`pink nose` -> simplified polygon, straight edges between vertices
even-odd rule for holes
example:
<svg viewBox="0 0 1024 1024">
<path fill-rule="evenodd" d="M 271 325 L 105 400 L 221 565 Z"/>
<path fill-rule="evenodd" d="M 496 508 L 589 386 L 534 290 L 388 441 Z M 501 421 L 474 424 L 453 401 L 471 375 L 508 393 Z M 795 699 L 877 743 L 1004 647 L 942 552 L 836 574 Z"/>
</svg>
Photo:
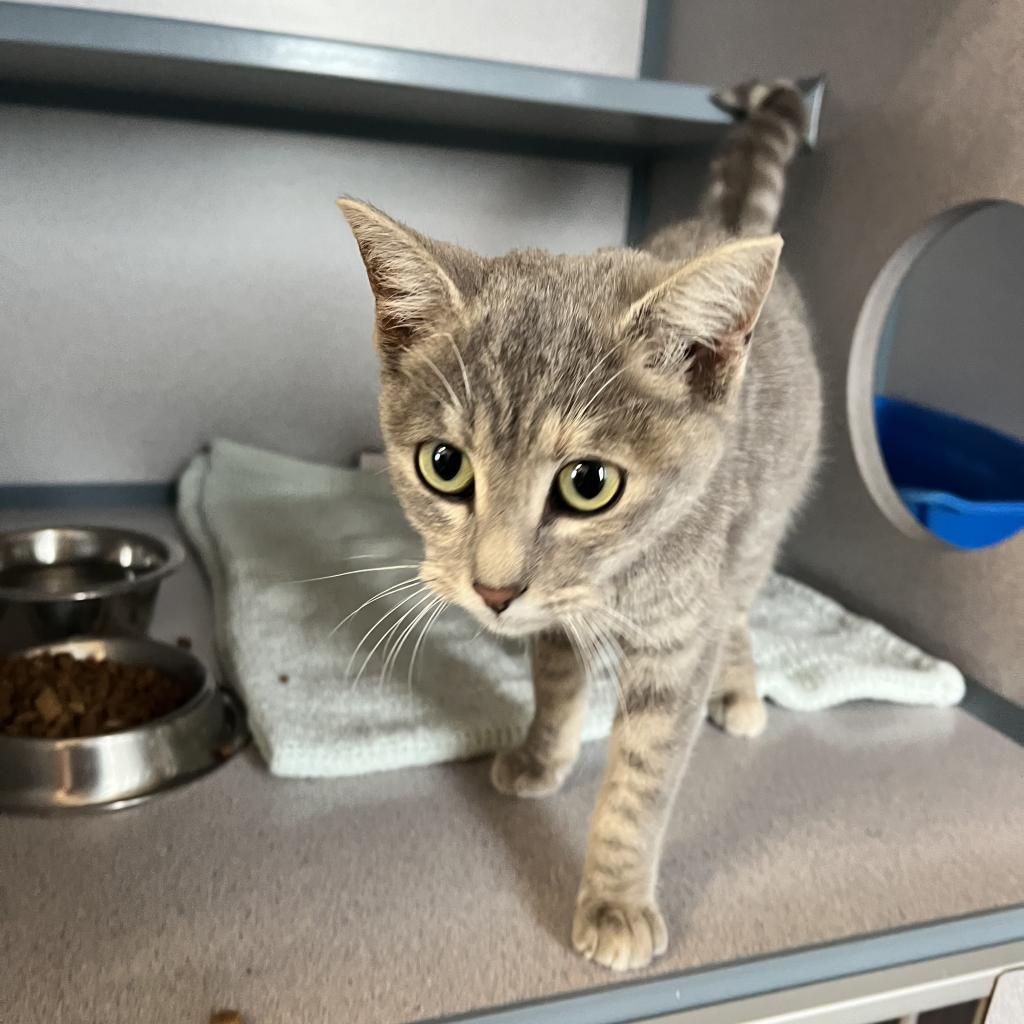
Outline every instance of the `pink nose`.
<svg viewBox="0 0 1024 1024">
<path fill-rule="evenodd" d="M 473 587 L 487 605 L 494 611 L 499 614 L 505 610 L 513 601 L 525 591 L 526 587 L 519 583 L 497 588 L 488 587 L 474 581 Z"/>
</svg>

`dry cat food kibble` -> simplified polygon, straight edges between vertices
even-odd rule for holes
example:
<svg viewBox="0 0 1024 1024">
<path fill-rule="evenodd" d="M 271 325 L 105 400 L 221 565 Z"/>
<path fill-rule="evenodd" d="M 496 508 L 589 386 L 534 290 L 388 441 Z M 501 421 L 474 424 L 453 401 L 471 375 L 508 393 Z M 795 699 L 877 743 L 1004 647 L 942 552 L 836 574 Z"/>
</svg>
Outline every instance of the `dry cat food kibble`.
<svg viewBox="0 0 1024 1024">
<path fill-rule="evenodd" d="M 70 738 L 99 735 L 131 728 L 165 715 L 186 702 L 193 693 L 193 687 L 150 667 L 124 664 L 112 661 L 78 660 L 67 654 L 0 658 L 0 735 L 45 738 Z"/>
</svg>

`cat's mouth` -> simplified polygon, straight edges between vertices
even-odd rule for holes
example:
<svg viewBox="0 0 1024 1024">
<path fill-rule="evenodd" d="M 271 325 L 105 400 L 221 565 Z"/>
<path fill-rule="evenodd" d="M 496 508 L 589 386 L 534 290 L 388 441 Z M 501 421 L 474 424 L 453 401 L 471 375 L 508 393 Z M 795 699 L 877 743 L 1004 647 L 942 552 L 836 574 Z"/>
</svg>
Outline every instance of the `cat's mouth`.
<svg viewBox="0 0 1024 1024">
<path fill-rule="evenodd" d="M 509 607 L 498 613 L 485 605 L 477 596 L 473 594 L 460 599 L 459 603 L 468 611 L 490 632 L 496 635 L 510 638 L 525 637 L 551 628 L 557 624 L 555 618 L 545 609 L 525 601 L 512 603 Z"/>
<path fill-rule="evenodd" d="M 490 615 L 489 619 L 484 615 L 476 613 L 477 619 L 481 621 L 488 631 L 496 635 L 509 638 L 522 638 L 549 629 L 556 623 L 548 617 L 533 616 L 520 618 Z"/>
<path fill-rule="evenodd" d="M 509 638 L 520 638 L 549 629 L 557 625 L 556 617 L 545 607 L 532 590 L 527 594 L 528 587 L 523 587 L 519 595 L 512 598 L 498 610 L 490 606 L 470 582 L 452 578 L 428 559 L 422 564 L 420 576 L 437 596 L 463 609 L 488 631 L 496 635 Z"/>
<path fill-rule="evenodd" d="M 499 613 L 487 606 L 476 594 L 471 591 L 467 593 L 459 593 L 455 598 L 455 602 L 475 619 L 488 632 L 505 637 L 523 637 L 551 627 L 554 623 L 553 618 L 543 609 L 536 606 L 532 607 L 524 601 L 521 607 L 516 607 L 520 602 L 514 602 Z"/>
</svg>

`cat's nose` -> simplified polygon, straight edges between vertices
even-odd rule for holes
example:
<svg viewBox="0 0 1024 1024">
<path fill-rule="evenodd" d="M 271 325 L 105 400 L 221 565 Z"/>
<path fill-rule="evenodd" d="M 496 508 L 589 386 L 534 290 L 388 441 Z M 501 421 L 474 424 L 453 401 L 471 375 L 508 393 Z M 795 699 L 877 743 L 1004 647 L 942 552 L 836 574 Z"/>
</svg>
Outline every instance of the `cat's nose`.
<svg viewBox="0 0 1024 1024">
<path fill-rule="evenodd" d="M 505 610 L 510 604 L 526 590 L 526 586 L 519 583 L 494 588 L 486 586 L 478 582 L 474 582 L 473 587 L 487 605 L 494 611 L 499 614 Z"/>
</svg>

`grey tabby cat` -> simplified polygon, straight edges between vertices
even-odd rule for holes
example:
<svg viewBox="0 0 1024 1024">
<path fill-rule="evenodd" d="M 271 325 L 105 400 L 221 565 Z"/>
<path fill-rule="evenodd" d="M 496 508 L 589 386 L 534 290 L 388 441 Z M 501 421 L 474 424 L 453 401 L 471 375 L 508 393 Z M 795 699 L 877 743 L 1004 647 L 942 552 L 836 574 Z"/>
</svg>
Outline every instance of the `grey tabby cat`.
<svg viewBox="0 0 1024 1024">
<path fill-rule="evenodd" d="M 362 202 L 339 201 L 357 240 L 376 300 L 376 342 L 381 362 L 380 412 L 393 484 L 410 521 L 426 543 L 421 575 L 439 596 L 458 604 L 500 635 L 530 638 L 536 713 L 524 744 L 495 757 L 491 779 L 502 793 L 533 798 L 551 793 L 565 781 L 579 752 L 586 670 L 615 651 L 621 695 L 572 925 L 572 943 L 582 955 L 617 970 L 642 967 L 667 948 L 666 926 L 654 900 L 660 847 L 670 808 L 701 721 L 708 714 L 731 735 L 756 736 L 765 725 L 765 710 L 755 688 L 747 615 L 786 528 L 809 484 L 819 448 L 820 387 L 804 309 L 795 285 L 777 266 L 783 241 L 773 231 L 784 188 L 784 171 L 801 141 L 805 111 L 793 86 L 743 86 L 720 98 L 740 117 L 716 162 L 699 218 L 661 231 L 644 247 L 568 257 L 529 249 L 491 259 L 424 237 Z"/>
</svg>

